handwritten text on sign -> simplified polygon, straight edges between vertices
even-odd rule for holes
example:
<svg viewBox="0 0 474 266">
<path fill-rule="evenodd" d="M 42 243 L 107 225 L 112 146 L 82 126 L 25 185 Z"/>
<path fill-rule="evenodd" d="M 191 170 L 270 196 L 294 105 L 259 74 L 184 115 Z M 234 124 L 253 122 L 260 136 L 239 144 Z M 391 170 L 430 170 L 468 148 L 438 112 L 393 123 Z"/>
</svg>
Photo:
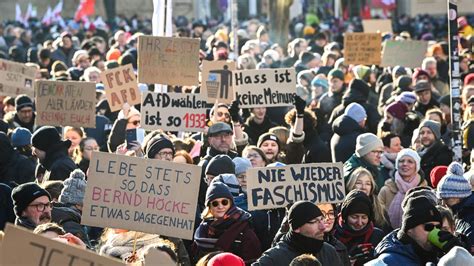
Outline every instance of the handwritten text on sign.
<svg viewBox="0 0 474 266">
<path fill-rule="evenodd" d="M 141 124 L 143 128 L 151 130 L 160 129 L 172 131 L 177 131 L 181 130 L 194 132 L 203 131 L 206 123 L 206 102 L 205 97 L 200 94 L 178 93 L 158 93 L 149 92 L 142 94 L 141 116 Z"/>
<path fill-rule="evenodd" d="M 67 126 L 85 127 L 90 128 L 95 128 L 95 103 L 96 105 L 95 83 L 87 82 L 43 81 L 37 81 L 35 84 L 35 94 L 37 113 L 36 121 L 38 125 Z"/>
<path fill-rule="evenodd" d="M 381 61 L 381 33 L 346 33 L 344 36 L 344 52 L 345 64 L 350 65 L 348 64 L 380 65 Z"/>
<path fill-rule="evenodd" d="M 253 168 L 249 169 L 247 181 L 248 201 L 249 210 L 268 209 L 283 207 L 300 200 L 305 200 L 310 201 L 316 204 L 321 203 L 335 203 L 342 202 L 345 196 L 345 189 L 342 166 L 342 163 L 320 163 L 318 164 L 304 164 L 281 167 Z"/>
<path fill-rule="evenodd" d="M 198 85 L 199 63 L 199 39 L 146 36 L 139 36 L 138 45 L 138 81 L 141 83 L 154 83 L 172 85 Z"/>
<path fill-rule="evenodd" d="M 234 71 L 232 83 L 234 85 L 235 99 L 239 101 L 239 105 L 244 108 L 259 107 L 291 106 L 293 102 L 293 98 L 296 91 L 296 76 L 294 68 L 282 68 L 280 69 L 272 69 L 252 70 Z"/>
<path fill-rule="evenodd" d="M 192 239 L 197 199 L 199 189 L 201 168 L 197 166 L 174 163 L 165 161 L 94 152 L 91 160 L 82 219 L 82 223 L 87 225 L 127 229 L 187 239 Z"/>
<path fill-rule="evenodd" d="M 101 79 L 104 84 L 106 94 L 109 105 L 112 112 L 116 111 L 121 109 L 124 103 L 128 103 L 130 106 L 135 105 L 140 103 L 141 99 L 136 79 L 132 65 L 130 64 L 124 66 L 107 70 L 101 73 Z"/>
<path fill-rule="evenodd" d="M 10 96 L 14 97 L 21 94 L 25 94 L 32 98 L 34 97 L 33 81 L 35 80 L 37 70 L 33 67 L 29 67 L 24 64 L 14 62 L 0 59 L 0 96 Z"/>
</svg>

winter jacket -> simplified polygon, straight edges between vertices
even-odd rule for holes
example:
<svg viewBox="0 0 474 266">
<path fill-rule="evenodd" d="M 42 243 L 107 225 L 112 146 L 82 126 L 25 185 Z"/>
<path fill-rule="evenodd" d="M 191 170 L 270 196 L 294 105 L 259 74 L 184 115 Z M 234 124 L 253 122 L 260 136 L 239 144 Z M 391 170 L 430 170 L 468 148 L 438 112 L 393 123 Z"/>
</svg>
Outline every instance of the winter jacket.
<svg viewBox="0 0 474 266">
<path fill-rule="evenodd" d="M 332 162 L 346 162 L 351 156 L 355 152 L 356 140 L 360 134 L 364 133 L 364 129 L 353 119 L 347 116 L 343 115 L 335 120 L 332 127 L 334 134 L 331 139 L 331 148 Z"/>
<path fill-rule="evenodd" d="M 59 203 L 53 203 L 53 207 L 51 213 L 52 222 L 54 222 L 61 226 L 67 233 L 71 233 L 79 238 L 88 246 L 90 246 L 90 244 L 86 231 L 85 227 L 81 225 L 81 212 L 76 208 L 70 205 Z"/>
<path fill-rule="evenodd" d="M 38 128 L 35 123 L 36 114 L 34 111 L 32 115 L 33 115 L 32 119 L 30 123 L 24 123 L 19 119 L 17 114 L 15 113 L 17 112 L 10 112 L 5 115 L 4 120 L 8 124 L 9 128 L 13 130 L 14 129 L 20 127 L 22 127 L 27 128 L 32 134 Z"/>
<path fill-rule="evenodd" d="M 429 103 L 425 105 L 417 101 L 414 106 L 413 110 L 417 112 L 418 112 L 424 116 L 425 116 L 427 110 L 437 107 L 439 107 L 439 103 L 434 99 L 433 94 Z"/>
<path fill-rule="evenodd" d="M 343 90 L 344 92 L 345 88 L 343 88 L 340 93 L 337 93 L 327 92 L 322 95 L 319 101 L 319 108 L 321 111 L 326 121 L 328 120 L 332 112 L 337 106 L 341 104 L 342 100 Z"/>
<path fill-rule="evenodd" d="M 313 131 L 305 132 L 305 138 L 303 144 L 306 150 L 305 154 L 303 158 L 302 163 L 314 163 L 331 162 L 331 152 L 329 148 L 322 140 L 317 132 L 314 129 Z"/>
<path fill-rule="evenodd" d="M 272 128 L 278 125 L 270 120 L 266 115 L 262 124 L 258 124 L 255 122 L 253 117 L 252 116 L 247 119 L 247 120 L 244 125 L 243 131 L 244 130 L 248 135 L 248 143 L 251 145 L 257 145 L 258 140 L 260 136 L 261 135 L 267 132 Z"/>
<path fill-rule="evenodd" d="M 390 98 L 394 89 L 393 83 L 387 83 L 389 84 L 385 84 L 381 89 L 380 96 L 378 104 L 378 110 L 379 114 L 383 116 L 386 106 L 388 106 L 387 102 Z"/>
<path fill-rule="evenodd" d="M 15 219 L 15 215 L 13 211 L 14 209 L 13 201 L 11 197 L 12 189 L 11 187 L 5 184 L 0 183 L 0 206 L 2 206 L 0 209 L 0 230 L 2 230 L 3 231 L 5 226 L 7 222 L 12 223 L 14 223 Z"/>
<path fill-rule="evenodd" d="M 58 47 L 51 55 L 51 61 L 53 62 L 58 60 L 61 61 L 66 64 L 68 68 L 72 67 L 73 66 L 72 61 L 73 56 L 76 51 L 74 48 L 71 48 L 67 50 L 63 49 L 63 47 Z"/>
<path fill-rule="evenodd" d="M 370 165 L 365 159 L 361 158 L 360 158 L 354 153 L 344 164 L 343 168 L 344 174 L 344 179 L 346 183 L 348 182 L 349 178 L 353 171 L 359 167 L 362 167 L 370 171 L 372 175 L 373 176 L 378 188 L 379 188 L 383 187 L 384 183 L 383 177 L 380 175 L 381 167 L 381 166 L 375 167 L 377 166 Z"/>
<path fill-rule="evenodd" d="M 448 166 L 452 161 L 453 154 L 451 150 L 444 144 L 440 141 L 436 141 L 421 157 L 420 165 L 422 170 L 426 177 L 429 177 L 432 169 L 437 166 L 442 165 Z M 431 182 L 430 178 L 426 178 L 427 182 L 431 187 Z"/>
<path fill-rule="evenodd" d="M 452 210 L 455 215 L 455 224 L 456 232 L 460 233 L 464 235 L 469 239 L 471 247 L 471 251 L 474 244 L 474 194 L 471 194 L 470 196 L 464 199 L 459 203 L 453 206 L 452 205 Z"/>
<path fill-rule="evenodd" d="M 48 180 L 59 180 L 63 181 L 68 178 L 70 174 L 73 170 L 79 168 L 74 162 L 68 155 L 68 148 L 62 144 L 56 149 L 52 149 L 46 153 L 46 158 L 41 163 L 44 168 L 48 170 L 47 174 L 49 174 Z"/>
<path fill-rule="evenodd" d="M 100 115 L 96 115 L 96 127 L 94 128 L 85 128 L 84 130 L 87 136 L 89 137 L 93 137 L 97 142 L 99 146 L 101 151 L 106 151 L 107 142 L 107 138 L 110 133 L 111 129 L 111 125 L 112 125 L 110 121 L 106 116 Z"/>
<path fill-rule="evenodd" d="M 114 123 L 110 134 L 108 140 L 107 145 L 108 143 L 108 150 L 113 153 L 115 152 L 118 146 L 125 142 L 127 136 L 126 129 L 128 121 L 127 119 L 117 119 Z"/>
<path fill-rule="evenodd" d="M 0 135 L 0 183 L 7 183 L 13 181 L 19 184 L 30 182 L 35 180 L 35 171 L 36 165 L 33 161 L 22 155 L 12 147 L 10 141 L 7 136 L 2 132 Z"/>
</svg>

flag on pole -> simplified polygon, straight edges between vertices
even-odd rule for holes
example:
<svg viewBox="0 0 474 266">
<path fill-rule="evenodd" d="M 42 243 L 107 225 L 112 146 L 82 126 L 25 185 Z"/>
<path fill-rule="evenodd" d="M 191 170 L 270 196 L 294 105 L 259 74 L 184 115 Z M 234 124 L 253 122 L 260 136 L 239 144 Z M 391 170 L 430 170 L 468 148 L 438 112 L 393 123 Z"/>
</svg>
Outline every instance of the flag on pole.
<svg viewBox="0 0 474 266">
<path fill-rule="evenodd" d="M 30 18 L 33 11 L 32 5 L 31 2 L 28 5 L 27 10 L 23 18 L 23 24 L 26 26 L 28 23 L 29 18 Z"/>
<path fill-rule="evenodd" d="M 17 2 L 16 4 L 16 12 L 15 19 L 16 21 L 23 22 L 23 19 L 21 13 L 21 8 L 19 4 Z"/>
<path fill-rule="evenodd" d="M 81 0 L 76 11 L 75 16 L 75 21 L 79 21 L 83 19 L 83 17 L 89 16 L 94 14 L 95 12 L 95 4 L 96 0 Z"/>
<path fill-rule="evenodd" d="M 50 25 L 52 21 L 51 22 L 52 18 L 52 11 L 51 6 L 48 6 L 47 10 L 44 15 L 42 21 L 41 19 L 42 24 L 49 25 Z"/>
<path fill-rule="evenodd" d="M 62 19 L 61 14 L 63 6 L 63 4 L 62 0 L 54 7 L 54 9 L 52 11 L 52 22 L 56 22 L 61 20 Z"/>
</svg>

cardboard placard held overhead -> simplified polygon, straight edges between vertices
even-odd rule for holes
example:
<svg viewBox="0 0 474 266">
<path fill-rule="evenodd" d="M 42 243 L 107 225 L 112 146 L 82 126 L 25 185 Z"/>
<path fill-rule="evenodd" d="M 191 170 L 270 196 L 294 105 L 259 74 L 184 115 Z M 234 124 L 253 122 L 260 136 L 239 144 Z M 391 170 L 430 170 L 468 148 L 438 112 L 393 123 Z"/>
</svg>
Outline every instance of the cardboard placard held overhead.
<svg viewBox="0 0 474 266">
<path fill-rule="evenodd" d="M 93 152 L 89 170 L 88 181 L 85 194 L 81 223 L 85 225 L 126 229 L 186 239 L 192 239 L 194 226 L 201 171 L 201 167 L 193 165 L 175 163 L 166 161 L 118 155 L 106 153 Z"/>
<path fill-rule="evenodd" d="M 199 51 L 200 39 L 167 37 L 147 36 L 139 36 L 138 41 L 138 82 L 152 84 L 178 85 L 189 86 L 198 85 L 199 63 Z"/>
<path fill-rule="evenodd" d="M 35 84 L 35 97 L 37 114 L 36 121 L 38 125 L 65 126 L 70 126 L 91 128 L 95 128 L 95 108 L 96 104 L 95 83 L 89 82 L 67 81 L 37 81 Z"/>
<path fill-rule="evenodd" d="M 230 103 L 233 101 L 234 97 L 232 81 L 232 71 L 236 70 L 236 65 L 234 61 L 210 61 L 204 60 L 202 64 L 202 72 L 201 93 L 207 96 L 207 102 L 213 102 L 217 99 L 219 103 Z"/>
<path fill-rule="evenodd" d="M 101 73 L 100 76 L 103 83 L 109 105 L 112 112 L 116 111 L 121 110 L 124 103 L 127 103 L 131 106 L 139 104 L 141 100 L 140 93 L 132 65 L 128 63 L 127 65 L 107 70 Z"/>
<path fill-rule="evenodd" d="M 206 98 L 202 94 L 180 93 L 160 93 L 146 92 L 142 94 L 141 113 L 141 125 L 143 129 L 152 130 L 161 129 L 165 131 L 180 131 L 203 132 L 206 124 Z"/>
<path fill-rule="evenodd" d="M 367 20 L 362 20 L 363 27 L 365 33 L 369 33 L 373 32 L 373 33 L 377 32 L 380 33 L 389 32 L 393 32 L 392 27 L 392 21 L 389 19 L 371 19 Z"/>
<path fill-rule="evenodd" d="M 11 61 L 0 59 L 0 96 L 9 96 L 16 97 L 17 95 L 24 94 L 28 95 L 30 98 L 34 99 L 34 92 L 33 83 L 36 77 L 37 71 L 35 68 L 26 66 L 27 65 Z"/>
<path fill-rule="evenodd" d="M 23 228 L 15 226 L 11 224 L 6 224 L 5 237 L 1 246 L 0 261 L 0 266 L 25 265 L 37 265 L 44 266 L 55 265 L 94 266 L 113 266 L 126 265 L 123 263 L 110 257 L 101 256 L 96 253 L 86 249 L 82 249 L 74 245 L 67 244 L 35 234 Z"/>
<path fill-rule="evenodd" d="M 390 40 L 385 42 L 383 49 L 382 56 L 382 67 L 391 66 L 395 66 L 399 65 L 404 67 L 408 67 L 412 68 L 421 67 L 422 62 L 424 59 L 427 52 L 428 43 L 424 41 L 416 41 L 408 40 L 398 41 Z"/>
<path fill-rule="evenodd" d="M 344 61 L 346 65 L 352 64 L 356 65 L 360 64 L 367 65 L 381 65 L 381 33 L 346 33 L 344 36 Z"/>
<path fill-rule="evenodd" d="M 241 108 L 264 107 L 289 106 L 293 105 L 293 99 L 296 92 L 296 76 L 294 68 L 280 68 L 278 69 L 244 70 L 240 71 L 234 71 L 233 80 L 235 95 L 235 99 L 239 101 L 239 105 Z"/>
<path fill-rule="evenodd" d="M 323 203 L 339 203 L 343 201 L 345 196 L 345 186 L 343 172 L 343 165 L 340 163 L 318 163 L 308 164 L 290 165 L 283 167 L 250 168 L 247 173 L 247 181 L 248 203 L 249 210 L 271 209 L 283 207 L 300 200 L 307 200 L 316 204 Z"/>
</svg>

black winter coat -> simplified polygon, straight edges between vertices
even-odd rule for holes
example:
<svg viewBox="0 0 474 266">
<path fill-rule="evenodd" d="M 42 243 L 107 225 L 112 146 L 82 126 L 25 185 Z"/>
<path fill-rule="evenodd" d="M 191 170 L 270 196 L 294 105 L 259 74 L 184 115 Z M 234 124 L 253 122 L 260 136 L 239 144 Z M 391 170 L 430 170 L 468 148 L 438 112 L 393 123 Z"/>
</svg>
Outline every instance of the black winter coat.
<svg viewBox="0 0 474 266">
<path fill-rule="evenodd" d="M 30 182 L 35 180 L 35 171 L 36 165 L 33 161 L 22 155 L 17 151 L 13 147 L 10 142 L 8 138 L 4 133 L 0 133 L 0 183 L 7 183 L 13 181 L 19 184 Z"/>
<path fill-rule="evenodd" d="M 433 94 L 430 101 L 427 105 L 424 105 L 417 101 L 414 106 L 413 110 L 417 112 L 418 112 L 424 116 L 428 110 L 434 108 L 439 107 L 439 102 L 434 99 Z"/>
<path fill-rule="evenodd" d="M 78 167 L 74 162 L 68 155 L 68 146 L 63 144 L 62 144 L 56 149 L 53 148 L 50 152 L 46 153 L 46 158 L 41 164 L 48 170 L 49 176 L 48 180 L 59 180 L 63 181 L 69 177 L 70 173 L 74 170 L 78 168 Z"/>
<path fill-rule="evenodd" d="M 312 131 L 308 132 L 305 132 L 305 138 L 303 144 L 306 150 L 305 154 L 303 158 L 302 163 L 312 163 L 331 162 L 331 153 L 329 148 L 322 140 L 316 131 Z"/>
<path fill-rule="evenodd" d="M 474 194 L 471 194 L 470 196 L 464 199 L 459 203 L 451 207 L 455 216 L 455 226 L 456 232 L 460 233 L 466 236 L 470 242 L 471 248 L 471 252 L 474 245 Z"/>
<path fill-rule="evenodd" d="M 267 132 L 272 128 L 278 126 L 277 124 L 273 122 L 272 122 L 266 115 L 262 124 L 259 124 L 255 123 L 253 118 L 252 116 L 247 119 L 247 120 L 244 125 L 243 131 L 247 133 L 249 145 L 257 145 L 258 139 L 261 135 Z"/>
<path fill-rule="evenodd" d="M 421 158 L 420 166 L 424 173 L 427 181 L 430 186 L 432 185 L 429 177 L 432 169 L 437 166 L 442 165 L 448 166 L 452 161 L 453 153 L 446 145 L 439 141 L 436 141 L 426 152 Z"/>
<path fill-rule="evenodd" d="M 344 162 L 348 160 L 352 155 L 355 151 L 356 141 L 357 137 L 365 131 L 356 121 L 349 117 L 343 115 L 335 120 L 332 128 L 334 133 L 331 139 L 331 146 L 332 162 Z"/>
<path fill-rule="evenodd" d="M 62 226 L 65 231 L 74 235 L 81 239 L 87 246 L 91 246 L 84 226 L 81 225 L 81 215 L 80 211 L 72 206 L 60 203 L 53 203 L 53 207 L 51 213 L 52 222 L 56 223 L 61 226 Z"/>
</svg>

